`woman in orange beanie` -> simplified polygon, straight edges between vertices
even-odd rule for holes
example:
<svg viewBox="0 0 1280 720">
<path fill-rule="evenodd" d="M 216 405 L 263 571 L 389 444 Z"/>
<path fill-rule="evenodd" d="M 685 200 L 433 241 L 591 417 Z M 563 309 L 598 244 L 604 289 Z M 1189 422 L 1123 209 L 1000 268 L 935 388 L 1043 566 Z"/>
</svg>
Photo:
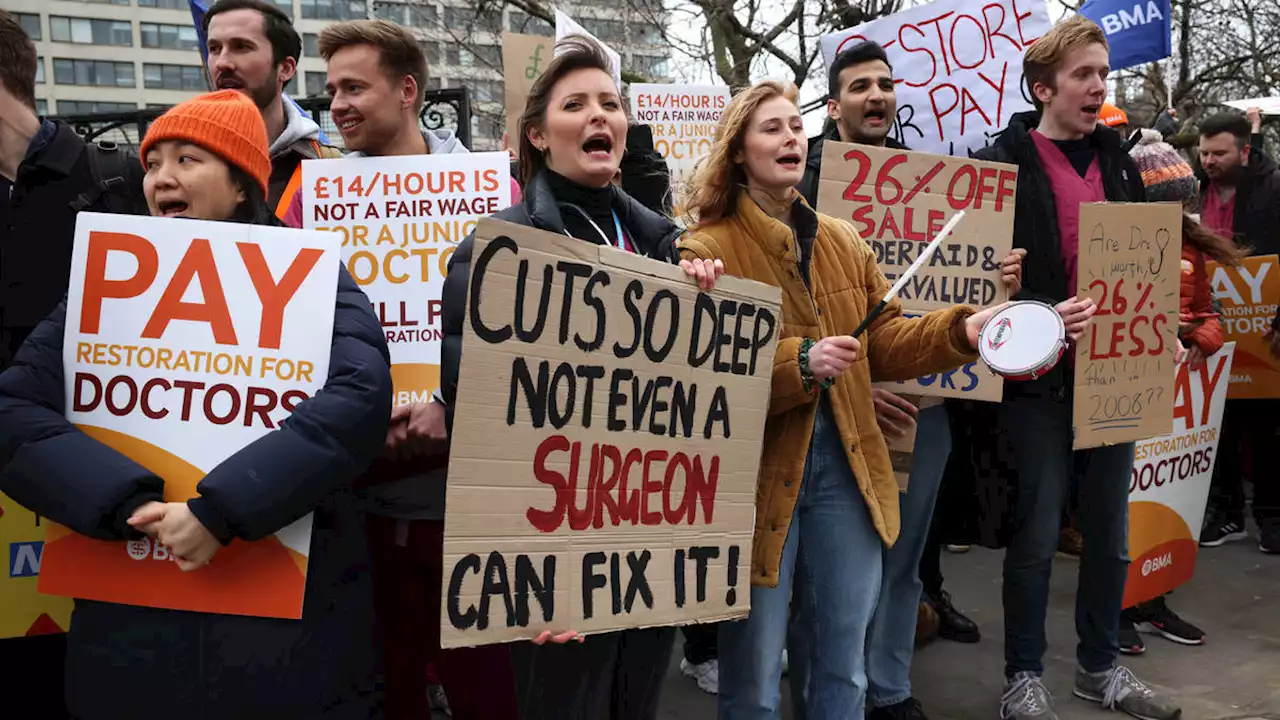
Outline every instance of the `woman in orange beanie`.
<svg viewBox="0 0 1280 720">
<path fill-rule="evenodd" d="M 266 203 L 270 164 L 265 126 L 256 107 L 245 95 L 233 90 L 222 90 L 193 98 L 172 108 L 151 125 L 140 147 L 140 153 L 147 172 L 144 182 L 144 193 L 153 216 L 235 221 L 256 224 L 271 224 L 272 213 Z"/>
<path fill-rule="evenodd" d="M 89 537 L 122 543 L 149 534 L 168 547 L 181 570 L 198 573 L 231 541 L 254 542 L 313 512 L 314 518 L 302 620 L 286 620 L 178 611 L 77 600 L 68 640 L 66 695 L 71 716 L 80 720 L 159 720 L 163 718 L 235 718 L 239 720 L 364 720 L 381 716 L 373 680 L 376 655 L 371 586 L 364 537 L 351 486 L 382 448 L 392 407 L 388 351 L 369 302 L 344 269 L 339 270 L 328 375 L 323 389 L 297 406 L 286 422 L 225 459 L 201 479 L 194 499 L 164 503 L 165 479 L 80 431 L 66 419 L 62 351 L 66 311 L 65 302 L 31 334 L 9 369 L 0 375 L 0 490 L 34 511 Z M 225 91 L 200 96 L 174 107 L 152 125 L 141 147 L 145 167 L 144 192 L 152 216 L 279 225 L 265 202 L 269 166 L 266 130 L 255 105 L 238 92 Z"/>
</svg>

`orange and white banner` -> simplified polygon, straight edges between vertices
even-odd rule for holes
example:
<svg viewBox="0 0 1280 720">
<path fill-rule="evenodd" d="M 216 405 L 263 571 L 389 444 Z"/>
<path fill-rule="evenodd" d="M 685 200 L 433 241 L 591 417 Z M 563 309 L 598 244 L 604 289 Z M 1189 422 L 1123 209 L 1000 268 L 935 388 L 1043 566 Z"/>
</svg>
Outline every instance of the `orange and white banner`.
<svg viewBox="0 0 1280 720">
<path fill-rule="evenodd" d="M 1129 544 L 1131 557 L 1124 599 L 1124 608 L 1160 596 L 1188 581 L 1194 573 L 1198 550 L 1198 538 L 1206 508 L 1213 469 L 1219 445 L 1221 427 L 1235 348 L 1230 342 L 1201 367 L 1193 370 L 1185 363 L 1176 366 L 1172 434 L 1137 442 L 1129 496 Z"/>
<path fill-rule="evenodd" d="M 1280 258 L 1275 254 L 1245 258 L 1238 267 L 1225 267 L 1211 262 L 1208 269 L 1215 299 L 1221 304 L 1224 338 L 1237 344 L 1228 399 L 1257 399 L 1280 398 L 1280 360 L 1272 356 L 1266 334 L 1275 316 L 1280 295 Z"/>
<path fill-rule="evenodd" d="M 309 160 L 303 162 L 303 224 L 307 229 L 336 231 L 340 236 L 343 262 L 371 301 L 383 328 L 391 356 L 396 405 L 428 401 L 440 384 L 441 296 L 449 260 L 458 245 L 474 230 L 477 220 L 511 205 L 510 157 L 504 152 L 483 153 Z"/>
<path fill-rule="evenodd" d="M 225 223 L 83 213 L 78 216 L 67 305 L 63 355 L 67 416 L 83 432 L 127 456 L 165 480 L 165 501 L 178 502 L 195 497 L 202 477 L 242 448 L 279 427 L 294 409 L 324 386 L 328 372 L 339 261 L 339 238 L 333 234 Z M 286 618 L 301 618 L 311 536 L 311 515 L 256 543 L 234 541 L 219 552 L 216 563 L 187 574 L 179 569 L 167 547 L 148 539 L 126 542 L 99 542 L 53 524 L 46 537 L 39 587 L 43 593 L 117 603 L 206 612 Z"/>
</svg>

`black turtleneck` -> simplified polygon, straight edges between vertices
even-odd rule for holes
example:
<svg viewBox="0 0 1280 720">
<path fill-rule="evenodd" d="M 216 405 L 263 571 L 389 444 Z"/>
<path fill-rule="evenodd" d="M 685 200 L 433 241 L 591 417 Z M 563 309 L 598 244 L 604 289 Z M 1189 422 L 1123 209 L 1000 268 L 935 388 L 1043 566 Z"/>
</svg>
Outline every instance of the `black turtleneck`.
<svg viewBox="0 0 1280 720">
<path fill-rule="evenodd" d="M 617 240 L 611 201 L 613 194 L 613 187 L 590 188 L 568 179 L 548 168 L 545 172 L 549 188 L 559 207 L 567 233 L 580 240 L 617 246 Z M 598 226 L 600 232 L 584 217 L 584 213 Z M 605 234 L 607 242 L 599 236 L 601 232 Z"/>
</svg>

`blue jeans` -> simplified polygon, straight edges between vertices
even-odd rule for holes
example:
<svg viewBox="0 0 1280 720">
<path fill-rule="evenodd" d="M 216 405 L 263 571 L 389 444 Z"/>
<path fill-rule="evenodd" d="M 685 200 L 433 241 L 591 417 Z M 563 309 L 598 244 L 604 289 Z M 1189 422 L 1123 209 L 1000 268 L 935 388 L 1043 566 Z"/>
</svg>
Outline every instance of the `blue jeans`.
<svg viewBox="0 0 1280 720">
<path fill-rule="evenodd" d="M 909 674 L 913 657 L 918 605 L 923 589 L 918 570 L 920 559 L 928 541 L 938 492 L 951 450 L 951 432 L 945 404 L 921 410 L 918 417 L 916 438 L 907 492 L 900 497 L 901 531 L 897 543 L 885 552 L 883 581 L 878 606 L 871 625 L 867 648 L 868 697 L 871 707 L 884 707 L 903 702 L 912 696 Z"/>
<path fill-rule="evenodd" d="M 825 398 L 818 413 L 796 506 L 781 557 L 777 588 L 751 587 L 751 613 L 746 620 L 722 623 L 720 633 L 718 707 L 721 720 L 778 719 L 780 702 L 781 654 L 786 642 L 789 612 L 793 610 L 804 627 L 810 628 L 813 641 L 807 696 L 811 717 L 820 720 L 863 720 L 866 685 L 864 650 L 867 631 L 879 595 L 883 547 L 848 464 L 843 442 Z"/>
<path fill-rule="evenodd" d="M 1000 425 L 1013 443 L 1017 481 L 1013 531 L 1004 562 L 1004 598 L 1006 677 L 1025 671 L 1041 674 L 1047 645 L 1045 628 L 1052 560 L 1058 547 L 1061 518 L 1069 498 L 1073 481 L 1078 483 L 1078 523 L 1083 539 L 1075 612 L 1078 664 L 1086 672 L 1101 672 L 1112 668 L 1118 653 L 1118 629 L 1128 565 L 1128 493 L 1134 459 L 1134 445 L 1128 444 L 1078 451 L 1072 451 L 1072 395 L 1070 391 L 1055 396 L 1007 398 L 1000 408 Z"/>
<path fill-rule="evenodd" d="M 873 707 L 885 707 L 905 701 L 912 696 L 909 675 L 913 656 L 918 605 L 923 589 L 918 570 L 919 561 L 928 541 L 935 503 L 951 448 L 951 433 L 946 407 L 940 405 L 923 410 L 918 417 L 916 438 L 908 490 L 900 496 L 901 533 L 894 547 L 883 551 L 883 578 L 878 602 L 868 633 L 866 648 L 866 672 L 868 680 L 868 703 Z M 808 653 L 811 634 L 797 622 L 793 622 L 788 640 L 790 667 L 789 678 L 797 720 L 807 720 Z"/>
</svg>

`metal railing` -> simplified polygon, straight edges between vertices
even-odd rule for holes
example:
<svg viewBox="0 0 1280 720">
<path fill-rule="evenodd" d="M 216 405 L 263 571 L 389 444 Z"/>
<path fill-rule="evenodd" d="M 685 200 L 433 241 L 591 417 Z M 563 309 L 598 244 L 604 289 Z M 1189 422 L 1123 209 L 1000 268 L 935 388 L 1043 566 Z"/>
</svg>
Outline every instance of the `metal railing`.
<svg viewBox="0 0 1280 720">
<path fill-rule="evenodd" d="M 76 132 L 88 141 L 103 141 L 136 148 L 152 122 L 169 108 L 150 108 L 119 113 L 54 116 L 72 126 Z M 471 113 L 469 91 L 466 87 L 426 90 L 424 106 L 419 114 L 420 125 L 425 130 L 450 129 L 464 145 L 471 147 Z M 331 144 L 342 147 L 342 139 L 328 112 L 330 101 L 327 97 L 296 98 L 297 103 L 321 128 Z"/>
</svg>

